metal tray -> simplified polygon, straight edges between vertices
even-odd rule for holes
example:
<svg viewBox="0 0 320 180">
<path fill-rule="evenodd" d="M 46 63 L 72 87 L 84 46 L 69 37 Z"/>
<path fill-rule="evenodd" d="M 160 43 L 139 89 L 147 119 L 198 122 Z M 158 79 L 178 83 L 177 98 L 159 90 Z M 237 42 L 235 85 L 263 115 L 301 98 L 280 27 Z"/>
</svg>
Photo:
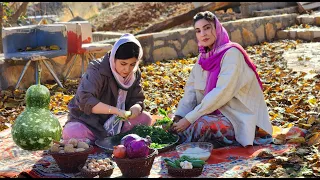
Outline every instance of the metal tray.
<svg viewBox="0 0 320 180">
<path fill-rule="evenodd" d="M 113 147 L 119 145 L 118 143 L 114 143 L 111 141 L 112 137 L 108 137 L 103 139 L 97 140 L 96 139 L 95 144 L 99 147 L 106 150 L 106 152 L 112 154 L 113 152 Z M 174 134 L 172 134 L 176 137 L 176 141 L 170 144 L 169 145 L 162 148 L 159 148 L 157 149 L 159 153 L 161 153 L 169 150 L 175 147 L 178 143 L 180 139 L 180 137 L 178 135 Z"/>
</svg>

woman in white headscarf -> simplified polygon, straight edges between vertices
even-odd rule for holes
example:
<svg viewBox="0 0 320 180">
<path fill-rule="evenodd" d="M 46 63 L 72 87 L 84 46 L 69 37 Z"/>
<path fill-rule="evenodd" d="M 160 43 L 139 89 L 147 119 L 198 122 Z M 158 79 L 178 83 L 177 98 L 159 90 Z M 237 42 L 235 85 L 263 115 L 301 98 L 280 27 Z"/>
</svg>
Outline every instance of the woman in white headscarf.
<svg viewBox="0 0 320 180">
<path fill-rule="evenodd" d="M 144 111 L 144 94 L 140 83 L 141 79 L 141 73 L 139 69 L 139 61 L 141 60 L 143 53 L 140 42 L 131 34 L 125 34 L 115 43 L 110 53 L 105 56 L 102 60 L 96 60 L 91 62 L 86 72 L 82 78 L 80 84 L 74 97 L 70 102 L 68 106 L 70 112 L 68 120 L 63 130 L 63 139 L 67 140 L 71 138 L 84 139 L 88 139 L 92 141 L 125 132 L 131 129 L 136 125 L 140 124 L 147 125 L 151 125 L 152 118 L 150 114 Z M 126 112 L 132 112 L 127 121 L 118 120 L 118 117 L 126 118 Z"/>
</svg>

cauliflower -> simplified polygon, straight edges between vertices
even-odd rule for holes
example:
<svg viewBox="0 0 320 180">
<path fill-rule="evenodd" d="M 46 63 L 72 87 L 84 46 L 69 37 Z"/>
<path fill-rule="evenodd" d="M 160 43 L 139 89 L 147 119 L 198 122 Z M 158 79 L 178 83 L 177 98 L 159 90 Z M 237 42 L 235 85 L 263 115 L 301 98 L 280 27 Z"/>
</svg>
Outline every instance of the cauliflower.
<svg viewBox="0 0 320 180">
<path fill-rule="evenodd" d="M 193 168 L 192 163 L 187 161 L 182 161 L 184 162 L 180 162 L 180 167 L 181 165 L 182 169 L 192 169 Z"/>
</svg>

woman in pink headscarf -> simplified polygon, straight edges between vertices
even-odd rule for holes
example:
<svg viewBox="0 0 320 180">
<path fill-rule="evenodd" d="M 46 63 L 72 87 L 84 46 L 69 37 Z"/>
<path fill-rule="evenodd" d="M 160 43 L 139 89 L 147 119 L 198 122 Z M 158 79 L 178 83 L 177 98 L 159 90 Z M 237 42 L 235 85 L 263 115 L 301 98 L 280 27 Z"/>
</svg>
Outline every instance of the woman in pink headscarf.
<svg viewBox="0 0 320 180">
<path fill-rule="evenodd" d="M 144 111 L 144 101 L 145 97 L 141 85 L 141 73 L 139 69 L 139 63 L 143 54 L 142 48 L 140 42 L 131 34 L 124 34 L 115 43 L 110 53 L 106 54 L 102 60 L 96 60 L 91 62 L 82 78 L 76 93 L 74 97 L 68 105 L 69 112 L 68 120 L 63 130 L 62 136 L 63 140 L 67 140 L 74 138 L 81 140 L 89 140 L 93 142 L 97 139 L 102 139 L 106 137 L 115 135 L 121 132 L 125 132 L 131 129 L 136 125 L 140 124 L 145 125 L 151 125 L 152 118 L 150 114 Z M 117 117 L 128 118 L 128 122 L 120 120 Z M 126 111 L 132 112 L 129 117 L 126 116 Z"/>
<path fill-rule="evenodd" d="M 173 119 L 175 122 L 171 128 L 180 135 L 183 142 L 207 141 L 219 146 L 230 145 L 240 145 L 244 146 L 256 144 L 263 144 L 272 142 L 272 127 L 269 116 L 262 89 L 263 87 L 255 66 L 242 46 L 229 40 L 229 35 L 214 14 L 208 11 L 197 13 L 194 18 L 194 26 L 199 48 L 199 58 L 192 70 L 185 87 L 185 92 L 183 97 L 179 102 L 177 110 Z"/>
</svg>

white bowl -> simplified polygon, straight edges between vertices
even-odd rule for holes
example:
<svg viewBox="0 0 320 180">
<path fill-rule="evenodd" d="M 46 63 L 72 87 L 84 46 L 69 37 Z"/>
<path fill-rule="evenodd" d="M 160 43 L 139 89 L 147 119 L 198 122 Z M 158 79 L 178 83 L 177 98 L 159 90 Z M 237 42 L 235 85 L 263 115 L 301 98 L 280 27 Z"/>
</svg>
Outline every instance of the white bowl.
<svg viewBox="0 0 320 180">
<path fill-rule="evenodd" d="M 212 149 L 213 149 L 213 144 L 206 142 L 193 142 L 189 143 L 186 143 L 176 146 L 176 150 L 178 153 L 180 157 L 184 155 L 188 156 L 192 158 L 198 158 L 205 161 L 210 157 Z"/>
</svg>

